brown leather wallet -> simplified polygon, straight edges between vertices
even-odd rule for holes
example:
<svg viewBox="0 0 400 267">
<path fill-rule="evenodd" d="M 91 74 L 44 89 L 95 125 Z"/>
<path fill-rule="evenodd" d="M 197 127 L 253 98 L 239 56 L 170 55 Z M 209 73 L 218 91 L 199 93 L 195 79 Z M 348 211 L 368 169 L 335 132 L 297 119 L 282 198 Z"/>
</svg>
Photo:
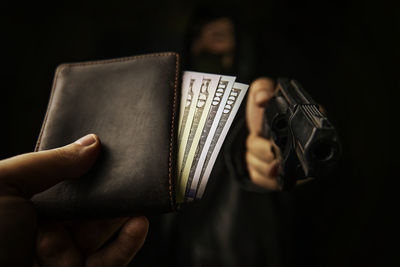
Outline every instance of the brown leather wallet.
<svg viewBox="0 0 400 267">
<path fill-rule="evenodd" d="M 47 111 L 35 151 L 50 149 L 68 144 L 88 133 L 95 133 L 101 138 L 102 152 L 96 163 L 86 175 L 76 180 L 62 182 L 42 193 L 35 195 L 32 200 L 42 216 L 54 218 L 101 218 L 165 212 L 175 210 L 175 195 L 174 191 L 176 150 L 176 129 L 178 125 L 179 89 L 179 55 L 171 52 L 106 60 L 65 64 L 61 65 L 57 68 Z"/>
</svg>

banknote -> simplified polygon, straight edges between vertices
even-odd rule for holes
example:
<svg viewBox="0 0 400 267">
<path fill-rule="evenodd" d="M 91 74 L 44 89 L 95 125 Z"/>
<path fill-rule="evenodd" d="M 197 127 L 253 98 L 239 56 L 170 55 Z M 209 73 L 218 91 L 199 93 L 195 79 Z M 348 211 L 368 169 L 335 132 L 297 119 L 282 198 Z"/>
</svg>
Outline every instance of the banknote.
<svg viewBox="0 0 400 267">
<path fill-rule="evenodd" d="M 178 176 L 180 181 L 179 186 L 177 190 L 177 201 L 181 203 L 184 199 L 185 188 L 187 181 L 187 175 L 182 175 L 189 158 L 189 164 L 192 160 L 192 157 L 189 156 L 189 151 L 190 153 L 192 147 L 196 147 L 198 142 L 198 138 L 195 138 L 197 131 L 203 127 L 206 116 L 212 101 L 212 99 L 215 94 L 220 77 L 220 75 L 209 74 L 203 73 L 202 83 L 199 91 L 192 119 L 190 128 L 188 127 L 184 130 L 189 132 L 189 134 L 185 146 L 183 154 L 183 159 L 181 164 L 182 168 L 177 170 L 179 171 Z M 179 148 L 182 149 L 183 145 Z"/>
<path fill-rule="evenodd" d="M 194 176 L 187 198 L 187 200 L 200 199 L 203 195 L 206 186 L 211 172 L 219 152 L 235 116 L 246 93 L 248 88 L 248 85 L 240 83 L 235 83 L 229 92 L 227 99 L 221 103 L 223 103 L 222 113 L 218 120 L 218 124 L 214 122 L 213 126 L 216 126 L 215 130 L 212 136 L 210 134 L 207 139 L 206 146 L 209 150 L 203 150 L 200 157 L 199 162 L 202 162 L 196 168 Z"/>
<path fill-rule="evenodd" d="M 184 109 L 182 119 L 182 125 L 180 128 L 178 135 L 178 157 L 177 162 L 178 178 L 177 185 L 181 184 L 180 183 L 180 171 L 182 168 L 184 157 L 185 148 L 187 143 L 190 131 L 191 125 L 192 124 L 196 106 L 197 101 L 199 96 L 199 92 L 201 88 L 203 77 L 203 73 L 194 72 L 189 73 L 189 85 L 187 95 L 185 101 Z M 178 190 L 179 192 L 179 185 Z"/>
<path fill-rule="evenodd" d="M 179 201 L 183 201 L 188 182 L 188 174 L 194 158 L 194 154 L 199 144 L 199 140 L 203 129 L 207 119 L 211 118 L 207 115 L 211 112 L 212 114 L 213 107 L 212 103 L 221 95 L 221 89 L 219 83 L 221 76 L 212 74 L 204 74 L 202 87 L 199 93 L 198 103 L 196 109 L 194 117 L 187 144 L 185 148 L 184 158 L 180 175 L 180 190 L 178 191 L 177 200 Z"/>
<path fill-rule="evenodd" d="M 181 94 L 180 113 L 178 127 L 178 143 L 179 143 L 182 137 L 183 131 L 182 129 L 184 129 L 187 121 L 187 117 L 190 109 L 191 101 L 193 97 L 193 86 L 195 81 L 196 80 L 190 76 L 194 73 L 189 71 L 185 71 L 182 77 Z M 182 119 L 185 118 L 185 120 Z"/>
<path fill-rule="evenodd" d="M 221 113 L 217 111 L 221 109 L 223 99 L 225 99 L 227 94 L 234 83 L 235 77 L 222 76 L 220 80 L 217 88 L 210 104 L 210 107 L 207 113 L 203 114 L 204 115 L 203 119 L 202 127 L 199 127 L 194 139 L 197 144 L 196 146 L 192 146 L 188 156 L 187 164 L 185 166 L 182 175 L 183 178 L 187 180 L 185 192 L 186 197 L 189 193 L 189 192 L 195 170 L 199 162 L 200 156 L 204 148 L 207 148 L 206 143 L 207 138 L 210 132 L 213 125 L 217 120 Z"/>
</svg>

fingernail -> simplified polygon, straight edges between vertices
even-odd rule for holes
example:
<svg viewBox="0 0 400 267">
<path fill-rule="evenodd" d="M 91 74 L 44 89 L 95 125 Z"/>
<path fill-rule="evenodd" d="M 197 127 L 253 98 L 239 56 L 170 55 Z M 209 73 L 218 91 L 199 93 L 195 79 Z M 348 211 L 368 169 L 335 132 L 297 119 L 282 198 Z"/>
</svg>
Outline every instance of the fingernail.
<svg viewBox="0 0 400 267">
<path fill-rule="evenodd" d="M 89 134 L 87 135 L 83 137 L 82 137 L 76 141 L 75 142 L 75 143 L 85 146 L 89 146 L 96 142 L 96 138 L 95 138 L 94 134 Z"/>
<path fill-rule="evenodd" d="M 265 102 L 269 97 L 269 93 L 265 91 L 260 91 L 256 93 L 255 98 L 255 102 L 258 104 Z"/>
</svg>

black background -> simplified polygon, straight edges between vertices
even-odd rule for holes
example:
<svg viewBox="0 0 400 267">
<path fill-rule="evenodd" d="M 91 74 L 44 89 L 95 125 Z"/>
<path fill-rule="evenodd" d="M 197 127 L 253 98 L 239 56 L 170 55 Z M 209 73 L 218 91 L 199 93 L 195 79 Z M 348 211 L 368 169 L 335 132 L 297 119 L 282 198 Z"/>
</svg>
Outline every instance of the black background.
<svg viewBox="0 0 400 267">
<path fill-rule="evenodd" d="M 312 253 L 319 266 L 359 266 L 363 265 L 382 266 L 394 263 L 396 247 L 395 231 L 397 226 L 393 219 L 398 209 L 398 199 L 397 180 L 399 175 L 394 168 L 399 165 L 398 148 L 398 121 L 397 114 L 399 79 L 399 40 L 400 10 L 395 2 L 371 1 L 305 1 L 283 0 L 279 1 L 221 1 L 225 5 L 233 7 L 240 20 L 240 27 L 244 33 L 241 37 L 249 40 L 248 53 L 253 59 L 253 72 L 249 80 L 262 75 L 279 75 L 295 77 L 318 102 L 324 105 L 332 122 L 337 126 L 343 144 L 344 160 L 347 164 L 343 174 L 324 195 L 324 202 L 314 203 L 312 194 L 306 202 L 310 205 L 301 209 L 311 219 L 312 226 L 319 230 L 310 238 L 313 250 L 304 249 L 304 253 Z M 55 68 L 59 63 L 100 59 L 162 51 L 182 51 L 186 25 L 197 2 L 148 0 L 144 1 L 107 1 L 76 3 L 70 2 L 47 5 L 14 3 L 4 4 L 1 9 L 1 41 L 2 45 L 0 113 L 3 119 L 1 125 L 0 158 L 4 158 L 33 150 L 45 112 Z M 240 55 L 246 58 L 246 50 Z"/>
</svg>

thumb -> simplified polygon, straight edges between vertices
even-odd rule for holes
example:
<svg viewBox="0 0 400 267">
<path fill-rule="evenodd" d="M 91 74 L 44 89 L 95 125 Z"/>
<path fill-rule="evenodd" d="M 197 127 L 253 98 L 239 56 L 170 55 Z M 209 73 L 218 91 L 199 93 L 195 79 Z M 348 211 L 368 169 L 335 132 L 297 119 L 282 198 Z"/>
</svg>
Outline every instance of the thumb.
<svg viewBox="0 0 400 267">
<path fill-rule="evenodd" d="M 248 128 L 251 135 L 260 135 L 262 129 L 262 125 L 263 113 L 268 101 L 273 97 L 274 91 L 274 80 L 267 78 L 259 78 L 252 83 L 250 87 L 247 101 L 246 110 L 246 119 Z"/>
<path fill-rule="evenodd" d="M 89 134 L 66 146 L 49 150 L 24 154 L 0 161 L 0 193 L 8 193 L 20 195 L 30 198 L 33 195 L 45 190 L 54 185 L 66 179 L 70 179 L 78 177 L 88 171 L 95 161 L 100 151 L 100 140 L 95 134 Z"/>
</svg>

